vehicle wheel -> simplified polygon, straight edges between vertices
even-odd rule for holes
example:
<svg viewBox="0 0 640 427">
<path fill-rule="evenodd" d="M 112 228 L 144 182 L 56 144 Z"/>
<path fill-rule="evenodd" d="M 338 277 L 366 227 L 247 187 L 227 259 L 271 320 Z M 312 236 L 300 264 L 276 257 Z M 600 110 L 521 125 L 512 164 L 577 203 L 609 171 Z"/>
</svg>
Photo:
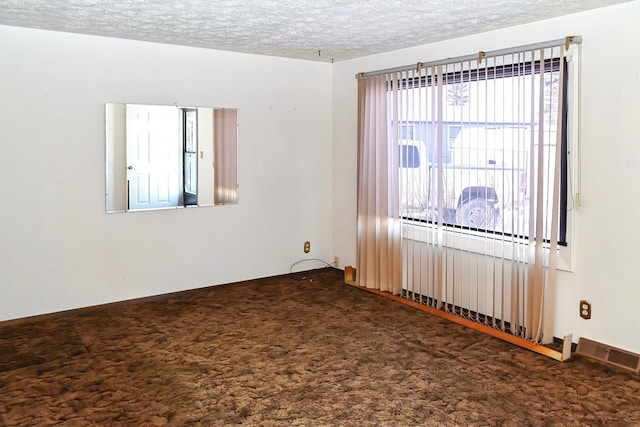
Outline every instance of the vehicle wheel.
<svg viewBox="0 0 640 427">
<path fill-rule="evenodd" d="M 497 210 L 494 203 L 482 198 L 476 198 L 465 201 L 456 211 L 456 224 L 473 228 L 491 230 L 495 227 L 497 216 Z"/>
</svg>

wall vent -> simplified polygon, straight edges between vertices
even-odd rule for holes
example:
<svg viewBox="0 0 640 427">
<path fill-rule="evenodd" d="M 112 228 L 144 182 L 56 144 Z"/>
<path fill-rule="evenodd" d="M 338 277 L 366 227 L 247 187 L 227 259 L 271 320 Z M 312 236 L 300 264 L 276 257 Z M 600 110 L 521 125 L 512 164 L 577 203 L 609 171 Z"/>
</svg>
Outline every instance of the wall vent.
<svg viewBox="0 0 640 427">
<path fill-rule="evenodd" d="M 630 370 L 636 373 L 640 373 L 640 355 L 604 344 L 580 337 L 576 350 L 576 353 L 582 355 L 617 366 L 624 369 Z"/>
</svg>

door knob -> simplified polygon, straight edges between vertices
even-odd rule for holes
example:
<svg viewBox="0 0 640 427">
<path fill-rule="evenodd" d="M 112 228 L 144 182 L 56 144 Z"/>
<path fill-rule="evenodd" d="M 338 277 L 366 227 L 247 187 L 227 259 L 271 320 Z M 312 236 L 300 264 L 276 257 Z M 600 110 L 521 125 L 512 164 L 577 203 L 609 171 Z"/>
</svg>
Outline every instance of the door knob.
<svg viewBox="0 0 640 427">
<path fill-rule="evenodd" d="M 134 168 L 132 166 L 128 166 L 128 170 L 132 170 Z"/>
</svg>

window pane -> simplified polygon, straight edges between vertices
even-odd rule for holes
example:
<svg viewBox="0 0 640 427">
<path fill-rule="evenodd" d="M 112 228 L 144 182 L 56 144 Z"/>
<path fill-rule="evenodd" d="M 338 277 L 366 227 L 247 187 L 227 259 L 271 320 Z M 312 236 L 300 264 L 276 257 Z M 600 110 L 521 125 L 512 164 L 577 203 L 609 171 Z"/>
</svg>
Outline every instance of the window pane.
<svg viewBox="0 0 640 427">
<path fill-rule="evenodd" d="M 473 61 L 448 65 L 439 85 L 437 72 L 429 69 L 418 79 L 406 79 L 401 83 L 398 105 L 401 121 L 398 131 L 400 145 L 400 164 L 401 208 L 403 217 L 426 221 L 441 221 L 449 226 L 527 237 L 530 229 L 530 212 L 541 202 L 545 213 L 543 223 L 545 237 L 550 235 L 550 227 L 557 138 L 559 71 L 560 61 L 517 62 L 505 64 L 511 57 L 486 60 L 479 67 Z M 409 122 L 415 138 L 406 138 Z M 543 177 L 538 185 L 538 174 Z M 561 216 L 567 215 L 564 208 Z"/>
</svg>

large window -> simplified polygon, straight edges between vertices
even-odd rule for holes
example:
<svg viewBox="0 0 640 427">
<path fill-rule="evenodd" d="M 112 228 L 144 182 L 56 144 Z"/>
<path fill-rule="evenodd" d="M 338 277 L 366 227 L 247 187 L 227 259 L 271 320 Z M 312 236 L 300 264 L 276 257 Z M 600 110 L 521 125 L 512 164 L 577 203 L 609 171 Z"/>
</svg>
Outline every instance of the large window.
<svg viewBox="0 0 640 427">
<path fill-rule="evenodd" d="M 568 199 L 570 168 L 569 147 L 576 144 L 575 132 L 567 138 L 568 129 L 576 132 L 578 113 L 569 110 L 579 93 L 570 76 L 579 76 L 579 39 L 570 38 L 443 60 L 358 75 L 358 236 L 357 285 L 386 291 L 541 344 L 552 341 L 556 269 L 571 267 L 571 247 L 558 247 L 571 238 L 571 203 Z M 413 138 L 402 130 L 413 128 Z"/>
<path fill-rule="evenodd" d="M 566 197 L 567 191 L 566 103 L 567 73 L 560 71 L 567 64 L 551 48 L 534 51 L 449 63 L 398 74 L 398 78 L 389 82 L 389 108 L 397 108 L 397 122 L 391 126 L 399 145 L 400 191 L 400 213 L 403 218 L 495 235 L 528 238 L 536 227 L 543 227 L 546 241 L 551 235 L 553 209 L 557 209 L 558 243 L 566 243 Z M 559 174 L 559 195 L 555 185 L 555 174 Z M 413 137 L 408 137 L 407 128 L 414 129 Z M 554 197 L 559 197 L 559 202 L 553 203 Z"/>
</svg>

